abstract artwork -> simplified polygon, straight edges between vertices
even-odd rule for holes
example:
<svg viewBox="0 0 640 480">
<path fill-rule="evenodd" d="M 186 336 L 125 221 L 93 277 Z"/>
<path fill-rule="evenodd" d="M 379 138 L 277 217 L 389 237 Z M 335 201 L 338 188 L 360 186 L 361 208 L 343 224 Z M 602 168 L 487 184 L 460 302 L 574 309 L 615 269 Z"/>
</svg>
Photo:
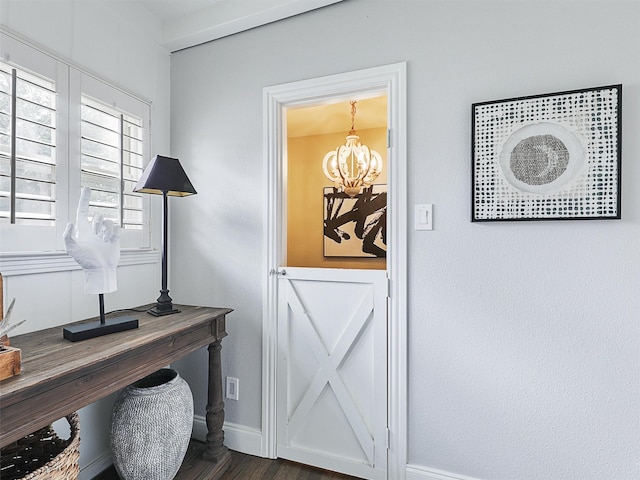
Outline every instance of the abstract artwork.
<svg viewBox="0 0 640 480">
<path fill-rule="evenodd" d="M 386 224 L 387 200 L 386 185 L 372 185 L 353 197 L 332 187 L 325 187 L 323 192 L 324 198 L 324 257 L 355 257 L 386 258 Z"/>
<path fill-rule="evenodd" d="M 608 86 L 472 104 L 472 221 L 591 219 L 619 219 L 621 215 L 621 85 Z"/>
</svg>

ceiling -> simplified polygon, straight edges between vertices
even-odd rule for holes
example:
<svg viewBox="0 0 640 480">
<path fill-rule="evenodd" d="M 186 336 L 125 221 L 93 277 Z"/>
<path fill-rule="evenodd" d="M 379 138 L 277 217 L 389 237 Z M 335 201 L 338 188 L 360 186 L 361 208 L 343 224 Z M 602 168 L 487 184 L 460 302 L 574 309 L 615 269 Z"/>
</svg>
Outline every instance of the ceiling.
<svg viewBox="0 0 640 480">
<path fill-rule="evenodd" d="M 222 0 L 137 0 L 141 3 L 157 17 L 163 21 L 169 21 L 180 17 L 200 11 L 219 3 Z"/>
<path fill-rule="evenodd" d="M 296 137 L 341 132 L 346 135 L 351 126 L 351 108 L 349 99 L 343 99 L 336 102 L 287 110 L 287 137 Z M 357 99 L 355 121 L 355 130 L 359 131 L 372 128 L 387 127 L 387 95 Z"/>
<path fill-rule="evenodd" d="M 340 2 L 345 0 L 135 0 L 160 20 L 162 27 L 162 44 L 172 52 L 187 48 L 316 9 Z M 292 137 L 340 132 L 348 133 L 351 121 L 349 99 L 344 98 L 326 102 L 320 105 L 289 109 L 287 113 L 287 125 L 288 135 Z M 372 97 L 360 95 L 357 99 L 356 130 L 386 126 L 387 112 L 386 96 Z"/>
<path fill-rule="evenodd" d="M 340 2 L 345 0 L 136 0 L 160 20 L 162 27 L 162 44 L 172 52 L 187 48 L 273 22 Z M 289 136 L 302 136 L 311 134 L 326 133 L 343 129 L 335 126 L 345 124 L 345 131 L 350 125 L 350 109 L 347 101 L 343 104 L 322 105 L 289 111 Z M 386 98 L 379 98 L 370 104 L 362 103 L 357 108 L 361 112 L 357 118 L 356 126 L 361 129 L 386 125 Z"/>
<path fill-rule="evenodd" d="M 162 44 L 172 52 L 187 48 L 296 15 L 339 2 L 344 0 L 136 0 L 161 21 L 162 27 Z"/>
</svg>

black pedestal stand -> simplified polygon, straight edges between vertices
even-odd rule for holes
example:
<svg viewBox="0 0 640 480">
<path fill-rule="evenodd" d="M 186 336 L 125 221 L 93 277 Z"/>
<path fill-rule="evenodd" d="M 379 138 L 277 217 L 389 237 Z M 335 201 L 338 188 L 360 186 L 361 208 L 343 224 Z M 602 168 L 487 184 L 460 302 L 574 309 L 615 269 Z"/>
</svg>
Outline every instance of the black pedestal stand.
<svg viewBox="0 0 640 480">
<path fill-rule="evenodd" d="M 91 322 L 68 326 L 63 329 L 63 337 L 72 342 L 84 340 L 114 333 L 138 328 L 138 319 L 128 316 L 111 319 L 107 322 L 105 318 L 104 305 L 104 295 L 99 293 L 100 316 L 100 320 Z"/>
</svg>

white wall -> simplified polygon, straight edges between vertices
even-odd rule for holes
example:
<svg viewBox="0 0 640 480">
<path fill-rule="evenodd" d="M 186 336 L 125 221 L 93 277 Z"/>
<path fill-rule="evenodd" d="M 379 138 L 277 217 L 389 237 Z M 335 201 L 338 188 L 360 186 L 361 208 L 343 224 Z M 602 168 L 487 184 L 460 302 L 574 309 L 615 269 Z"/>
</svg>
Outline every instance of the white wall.
<svg viewBox="0 0 640 480">
<path fill-rule="evenodd" d="M 76 65 L 88 70 L 138 96 L 152 101 L 151 116 L 153 126 L 151 152 L 169 152 L 169 114 L 170 54 L 160 46 L 160 25 L 147 11 L 133 3 L 90 2 L 69 0 L 46 1 L 28 0 L 3 0 L 0 4 L 0 24 Z M 15 297 L 14 318 L 28 320 L 16 334 L 63 324 L 98 315 L 98 296 L 83 294 L 84 282 L 82 270 L 69 272 L 8 276 L 4 276 L 5 298 L 7 303 Z M 90 478 L 110 463 L 110 454 L 107 434 L 113 397 L 81 409 L 81 478 Z M 118 271 L 118 291 L 105 296 L 105 309 L 128 308 L 155 301 L 159 291 L 160 271 L 158 264 L 120 267 Z M 153 212 L 159 212 L 160 201 L 153 200 Z"/>
<path fill-rule="evenodd" d="M 174 203 L 172 258 L 181 257 L 172 274 L 174 297 L 181 301 L 235 308 L 228 318 L 229 337 L 223 341 L 224 374 L 240 378 L 240 401 L 226 401 L 227 422 L 260 429 L 263 218 L 262 90 L 265 86 L 403 61 L 408 61 L 408 134 L 409 204 L 434 203 L 434 231 L 409 233 L 409 478 L 474 478 L 487 480 L 638 479 L 638 446 L 640 442 L 640 318 L 640 195 L 636 186 L 640 181 L 640 64 L 637 59 L 640 42 L 640 3 L 636 1 L 551 1 L 351 0 L 174 54 L 171 63 L 172 153 L 180 158 L 200 194 Z M 614 221 L 572 221 L 475 224 L 470 223 L 470 105 L 475 102 L 612 84 L 623 83 L 623 220 Z M 193 382 L 196 399 L 204 397 L 205 363 L 202 351 L 181 363 L 181 371 Z M 196 413 L 204 415 L 204 400 L 196 401 Z"/>
</svg>

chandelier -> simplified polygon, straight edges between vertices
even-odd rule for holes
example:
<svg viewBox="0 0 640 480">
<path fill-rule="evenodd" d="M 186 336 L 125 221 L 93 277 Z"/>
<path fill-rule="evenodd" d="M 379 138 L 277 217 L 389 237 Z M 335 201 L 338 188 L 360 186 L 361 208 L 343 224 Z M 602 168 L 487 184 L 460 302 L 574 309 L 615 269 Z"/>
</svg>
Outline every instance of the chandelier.
<svg viewBox="0 0 640 480">
<path fill-rule="evenodd" d="M 382 159 L 379 153 L 369 148 L 361 143 L 355 129 L 356 101 L 351 101 L 351 129 L 347 135 L 345 144 L 338 147 L 335 151 L 331 151 L 326 154 L 323 161 L 323 170 L 326 177 L 334 183 L 334 187 L 352 197 L 358 195 L 363 187 L 370 187 L 372 182 L 378 177 L 382 170 Z"/>
</svg>

